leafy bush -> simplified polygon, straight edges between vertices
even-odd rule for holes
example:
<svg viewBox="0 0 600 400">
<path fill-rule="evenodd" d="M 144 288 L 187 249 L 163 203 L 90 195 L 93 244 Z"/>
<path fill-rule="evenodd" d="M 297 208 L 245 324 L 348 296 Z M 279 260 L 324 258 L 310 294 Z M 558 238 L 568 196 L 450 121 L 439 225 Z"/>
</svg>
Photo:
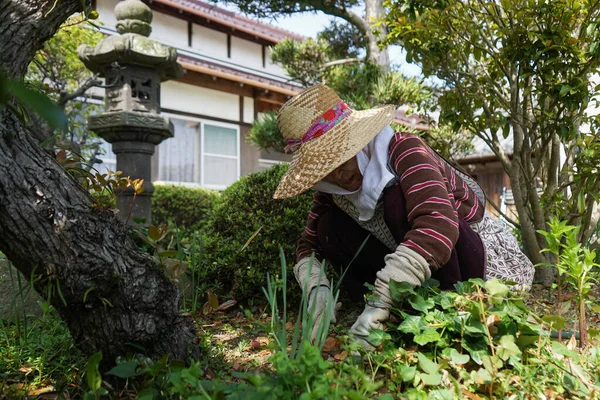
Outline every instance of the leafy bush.
<svg viewBox="0 0 600 400">
<path fill-rule="evenodd" d="M 204 189 L 173 185 L 155 185 L 155 189 L 152 199 L 152 219 L 154 225 L 168 224 L 169 222 L 173 222 L 182 230 L 186 233 L 192 233 L 198 231 L 204 232 L 206 230 L 210 213 L 216 200 L 219 196 L 218 192 Z"/>
<path fill-rule="evenodd" d="M 217 201 L 209 222 L 209 229 L 205 238 L 203 268 L 201 274 L 205 281 L 220 282 L 221 288 L 212 288 L 222 295 L 229 295 L 238 300 L 246 299 L 257 295 L 262 296 L 262 289 L 266 284 L 267 272 L 274 276 L 279 275 L 280 267 L 279 250 L 281 246 L 288 261 L 292 262 L 295 258 L 296 243 L 305 223 L 312 199 L 311 194 L 304 194 L 290 199 L 276 200 L 272 197 L 281 178 L 287 169 L 287 165 L 275 165 L 267 171 L 248 175 L 226 189 Z"/>
</svg>

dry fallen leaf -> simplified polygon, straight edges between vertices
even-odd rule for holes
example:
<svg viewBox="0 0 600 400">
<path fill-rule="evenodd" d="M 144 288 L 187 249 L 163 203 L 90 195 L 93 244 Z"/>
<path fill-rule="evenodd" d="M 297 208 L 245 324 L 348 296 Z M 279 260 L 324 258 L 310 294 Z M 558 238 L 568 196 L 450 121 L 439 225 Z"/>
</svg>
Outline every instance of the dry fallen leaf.
<svg viewBox="0 0 600 400">
<path fill-rule="evenodd" d="M 575 335 L 573 334 L 569 340 L 567 344 L 567 348 L 570 350 L 572 350 L 576 349 L 577 345 L 577 341 Z"/>
<path fill-rule="evenodd" d="M 237 371 L 237 369 L 238 371 L 240 367 L 240 363 L 237 361 L 235 361 L 232 367 L 233 369 Z"/>
<path fill-rule="evenodd" d="M 462 389 L 462 392 L 465 397 L 470 399 L 473 400 L 482 400 L 482 398 L 475 394 L 468 391 L 464 389 Z"/>
<path fill-rule="evenodd" d="M 494 314 L 490 314 L 487 319 L 486 321 L 486 325 L 489 327 L 493 325 L 495 325 L 496 322 L 500 322 L 501 321 L 501 317 L 498 315 Z"/>
<path fill-rule="evenodd" d="M 323 351 L 327 352 L 331 352 L 336 346 L 338 344 L 338 340 L 335 338 L 331 336 L 325 340 L 323 347 Z"/>
<path fill-rule="evenodd" d="M 54 392 L 56 390 L 54 386 L 47 386 L 34 390 L 28 391 L 28 396 L 39 396 L 43 394 L 46 394 L 46 396 L 51 396 L 55 394 L 50 394 L 50 392 Z"/>
<path fill-rule="evenodd" d="M 252 348 L 256 350 L 260 349 L 261 347 L 261 345 L 259 341 L 257 340 L 252 340 L 251 343 Z"/>
<path fill-rule="evenodd" d="M 344 350 L 340 353 L 335 355 L 334 358 L 339 361 L 344 361 L 347 357 L 348 356 L 348 352 Z"/>
<path fill-rule="evenodd" d="M 291 331 L 293 329 L 294 325 L 292 322 L 287 322 L 285 325 L 286 330 Z"/>
<path fill-rule="evenodd" d="M 256 340 L 263 346 L 265 346 L 269 344 L 269 339 L 266 337 L 257 337 Z"/>
</svg>

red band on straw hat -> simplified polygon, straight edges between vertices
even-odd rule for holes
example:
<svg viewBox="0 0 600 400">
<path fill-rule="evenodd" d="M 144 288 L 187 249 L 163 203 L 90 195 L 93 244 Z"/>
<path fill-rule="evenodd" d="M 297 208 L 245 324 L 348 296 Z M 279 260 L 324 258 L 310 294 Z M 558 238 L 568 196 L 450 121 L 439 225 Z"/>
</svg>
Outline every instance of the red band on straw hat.
<svg viewBox="0 0 600 400">
<path fill-rule="evenodd" d="M 352 110 L 350 108 L 347 104 L 340 100 L 338 103 L 324 113 L 314 122 L 303 136 L 301 139 L 293 138 L 287 138 L 286 141 L 287 145 L 284 150 L 286 152 L 290 151 L 294 152 L 299 148 L 301 144 L 321 136 L 337 125 L 350 114 Z"/>
</svg>

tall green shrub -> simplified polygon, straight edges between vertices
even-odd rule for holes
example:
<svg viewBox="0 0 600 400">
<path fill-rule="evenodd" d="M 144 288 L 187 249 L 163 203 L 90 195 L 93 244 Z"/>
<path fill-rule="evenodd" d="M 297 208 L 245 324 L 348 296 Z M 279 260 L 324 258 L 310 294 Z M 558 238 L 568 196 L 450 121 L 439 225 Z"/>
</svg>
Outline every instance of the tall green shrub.
<svg viewBox="0 0 600 400">
<path fill-rule="evenodd" d="M 290 199 L 276 200 L 272 198 L 279 181 L 287 169 L 287 165 L 275 165 L 267 171 L 248 175 L 226 189 L 217 201 L 210 219 L 204 247 L 204 269 L 202 273 L 205 283 L 218 282 L 220 287 L 221 295 L 228 295 L 239 301 L 256 296 L 263 296 L 262 287 L 266 287 L 267 273 L 273 276 L 280 275 L 281 265 L 279 248 L 282 247 L 288 263 L 295 261 L 295 249 L 298 238 L 303 229 L 312 200 L 312 196 L 309 192 Z"/>
<path fill-rule="evenodd" d="M 198 188 L 193 188 L 175 185 L 155 185 L 155 189 L 152 199 L 152 219 L 154 225 L 167 224 L 172 221 L 186 234 L 198 231 L 203 232 L 207 229 L 208 219 L 216 200 L 219 196 L 219 192 Z"/>
</svg>

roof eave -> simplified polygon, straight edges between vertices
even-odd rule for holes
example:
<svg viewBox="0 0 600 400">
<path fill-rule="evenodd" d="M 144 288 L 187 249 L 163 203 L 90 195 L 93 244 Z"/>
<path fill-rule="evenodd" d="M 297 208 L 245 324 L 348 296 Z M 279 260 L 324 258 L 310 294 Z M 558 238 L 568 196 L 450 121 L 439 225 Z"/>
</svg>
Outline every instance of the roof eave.
<svg viewBox="0 0 600 400">
<path fill-rule="evenodd" d="M 286 37 L 275 37 L 234 23 L 230 21 L 223 20 L 217 16 L 180 4 L 173 0 L 151 0 L 152 3 L 156 3 L 176 9 L 181 13 L 185 12 L 195 16 L 209 20 L 222 25 L 234 31 L 239 31 L 271 43 L 276 44 L 282 41 L 287 37 L 297 40 L 304 40 L 302 36 L 290 33 L 282 34 Z"/>
</svg>

